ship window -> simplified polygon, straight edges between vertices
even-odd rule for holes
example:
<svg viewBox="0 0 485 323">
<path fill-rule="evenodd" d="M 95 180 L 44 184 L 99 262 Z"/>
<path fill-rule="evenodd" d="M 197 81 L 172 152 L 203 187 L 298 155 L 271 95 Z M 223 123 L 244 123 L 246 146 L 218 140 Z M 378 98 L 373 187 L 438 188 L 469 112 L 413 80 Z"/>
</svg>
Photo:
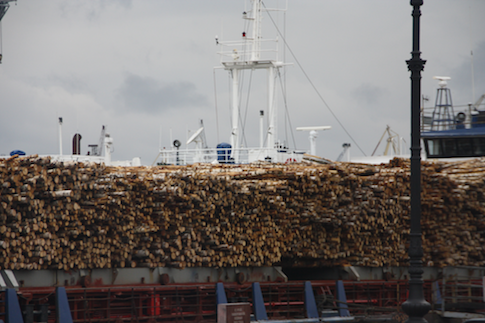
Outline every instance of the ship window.
<svg viewBox="0 0 485 323">
<path fill-rule="evenodd" d="M 461 156 L 473 156 L 474 154 L 473 149 L 472 142 L 470 138 L 457 138 L 458 155 Z"/>
<path fill-rule="evenodd" d="M 443 150 L 443 154 L 446 156 L 456 156 L 457 154 L 456 147 L 457 147 L 455 139 L 444 139 L 442 140 Z"/>
<path fill-rule="evenodd" d="M 442 154 L 440 142 L 440 139 L 427 139 L 426 141 L 425 139 L 426 148 L 429 157 L 432 157 L 441 156 Z"/>
<path fill-rule="evenodd" d="M 485 156 L 485 137 L 479 138 L 458 138 L 442 138 L 424 139 L 426 153 L 429 158 L 437 158 L 460 157 L 476 157 Z"/>
<path fill-rule="evenodd" d="M 474 156 L 484 156 L 485 154 L 485 138 L 472 138 L 472 140 L 474 151 Z"/>
</svg>

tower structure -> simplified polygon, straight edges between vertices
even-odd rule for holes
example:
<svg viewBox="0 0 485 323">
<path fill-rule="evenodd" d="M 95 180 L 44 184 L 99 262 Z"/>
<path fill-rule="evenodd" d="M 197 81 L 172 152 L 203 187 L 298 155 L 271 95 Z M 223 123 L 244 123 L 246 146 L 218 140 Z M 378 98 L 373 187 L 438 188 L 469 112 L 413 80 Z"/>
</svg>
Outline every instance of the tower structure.
<svg viewBox="0 0 485 323">
<path fill-rule="evenodd" d="M 278 60 L 278 39 L 263 39 L 262 34 L 262 13 L 269 9 L 263 8 L 263 0 L 251 0 L 251 10 L 243 12 L 243 19 L 247 21 L 250 32 L 242 31 L 242 40 L 238 41 L 220 41 L 216 38 L 217 44 L 221 46 L 220 54 L 222 67 L 229 72 L 232 81 L 231 90 L 231 117 L 232 128 L 230 142 L 233 149 L 231 155 L 235 163 L 239 163 L 239 154 L 241 138 L 239 125 L 240 107 L 240 79 L 241 71 L 246 70 L 267 70 L 267 107 L 268 125 L 265 133 L 266 141 L 266 146 L 268 154 L 276 148 L 277 128 L 277 108 L 275 88 L 275 81 L 278 74 L 278 69 L 286 64 Z M 273 42 L 276 46 L 272 49 L 267 49 L 262 47 L 263 42 Z"/>
<path fill-rule="evenodd" d="M 437 92 L 434 110 L 432 115 L 431 128 L 432 131 L 449 130 L 454 129 L 456 121 L 452 102 L 451 92 L 449 88 L 447 88 L 447 81 L 451 79 L 450 77 L 442 76 L 435 76 L 432 78 L 439 80 L 439 87 L 437 90 Z"/>
</svg>

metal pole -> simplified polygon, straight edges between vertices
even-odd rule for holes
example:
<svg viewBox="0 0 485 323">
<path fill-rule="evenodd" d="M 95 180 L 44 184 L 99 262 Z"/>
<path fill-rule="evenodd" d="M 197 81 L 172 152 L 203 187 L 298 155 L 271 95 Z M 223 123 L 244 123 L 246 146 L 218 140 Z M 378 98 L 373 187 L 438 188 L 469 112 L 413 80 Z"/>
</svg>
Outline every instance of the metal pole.
<svg viewBox="0 0 485 323">
<path fill-rule="evenodd" d="M 236 68 L 231 69 L 232 81 L 232 126 L 231 141 L 230 143 L 232 147 L 232 156 L 234 159 L 235 163 L 239 163 L 239 141 L 240 143 L 239 134 L 239 112 L 240 114 L 239 107 L 239 70 Z"/>
<path fill-rule="evenodd" d="M 424 68 L 425 61 L 420 58 L 421 53 L 419 47 L 420 41 L 419 37 L 420 33 L 420 18 L 421 14 L 420 7 L 423 3 L 423 0 L 411 0 L 410 3 L 413 8 L 413 45 L 412 58 L 407 61 L 408 68 L 411 72 L 411 181 L 410 185 L 411 193 L 411 225 L 409 255 L 410 263 L 409 272 L 410 276 L 409 285 L 409 298 L 402 306 L 403 310 L 409 317 L 407 323 L 418 323 L 428 322 L 423 318 L 429 311 L 431 307 L 429 303 L 424 299 L 422 274 L 423 274 L 422 264 L 423 250 L 422 251 L 421 218 L 421 177 L 420 117 L 421 77 L 421 72 Z"/>
<path fill-rule="evenodd" d="M 61 117 L 59 117 L 59 125 L 58 129 L 59 135 L 59 153 L 62 157 L 63 154 L 62 143 L 62 128 L 63 118 Z"/>
</svg>

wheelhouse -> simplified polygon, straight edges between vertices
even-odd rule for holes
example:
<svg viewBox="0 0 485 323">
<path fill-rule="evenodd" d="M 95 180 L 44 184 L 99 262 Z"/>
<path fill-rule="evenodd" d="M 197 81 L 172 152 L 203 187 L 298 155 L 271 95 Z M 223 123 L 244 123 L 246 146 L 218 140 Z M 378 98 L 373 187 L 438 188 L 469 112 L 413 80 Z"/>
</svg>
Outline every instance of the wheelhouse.
<svg viewBox="0 0 485 323">
<path fill-rule="evenodd" d="M 473 105 L 463 106 L 457 111 L 453 105 L 450 90 L 447 86 L 447 82 L 451 78 L 444 76 L 434 76 L 439 82 L 434 109 L 431 114 L 426 114 L 425 108 L 422 111 L 422 122 L 421 137 L 423 141 L 427 158 L 468 158 L 481 157 L 485 156 L 485 110 L 480 109 L 480 105 L 485 98 L 485 94 L 481 96 L 477 102 Z"/>
<path fill-rule="evenodd" d="M 426 155 L 429 158 L 442 158 L 465 157 L 480 157 L 485 156 L 485 127 L 479 127 L 481 128 L 461 129 L 423 132 L 420 137 L 423 139 Z"/>
</svg>

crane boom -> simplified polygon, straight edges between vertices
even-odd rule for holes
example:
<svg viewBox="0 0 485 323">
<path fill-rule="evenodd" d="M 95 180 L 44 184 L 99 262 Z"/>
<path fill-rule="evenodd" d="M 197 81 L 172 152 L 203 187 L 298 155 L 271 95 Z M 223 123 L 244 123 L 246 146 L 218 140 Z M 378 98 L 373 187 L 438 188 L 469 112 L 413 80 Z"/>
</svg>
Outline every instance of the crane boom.
<svg viewBox="0 0 485 323">
<path fill-rule="evenodd" d="M 10 6 L 9 2 L 15 1 L 17 0 L 0 0 L 0 24 L 7 11 Z M 0 30 L 0 64 L 2 61 L 2 56 L 3 58 L 2 49 L 2 41 L 1 28 Z"/>
<path fill-rule="evenodd" d="M 477 101 L 474 105 L 474 106 L 477 110 L 482 103 L 485 98 L 485 94 L 483 94 Z"/>
<path fill-rule="evenodd" d="M 14 1 L 12 0 L 0 0 L 0 22 L 7 11 L 10 5 L 9 6 L 9 2 Z"/>
</svg>

